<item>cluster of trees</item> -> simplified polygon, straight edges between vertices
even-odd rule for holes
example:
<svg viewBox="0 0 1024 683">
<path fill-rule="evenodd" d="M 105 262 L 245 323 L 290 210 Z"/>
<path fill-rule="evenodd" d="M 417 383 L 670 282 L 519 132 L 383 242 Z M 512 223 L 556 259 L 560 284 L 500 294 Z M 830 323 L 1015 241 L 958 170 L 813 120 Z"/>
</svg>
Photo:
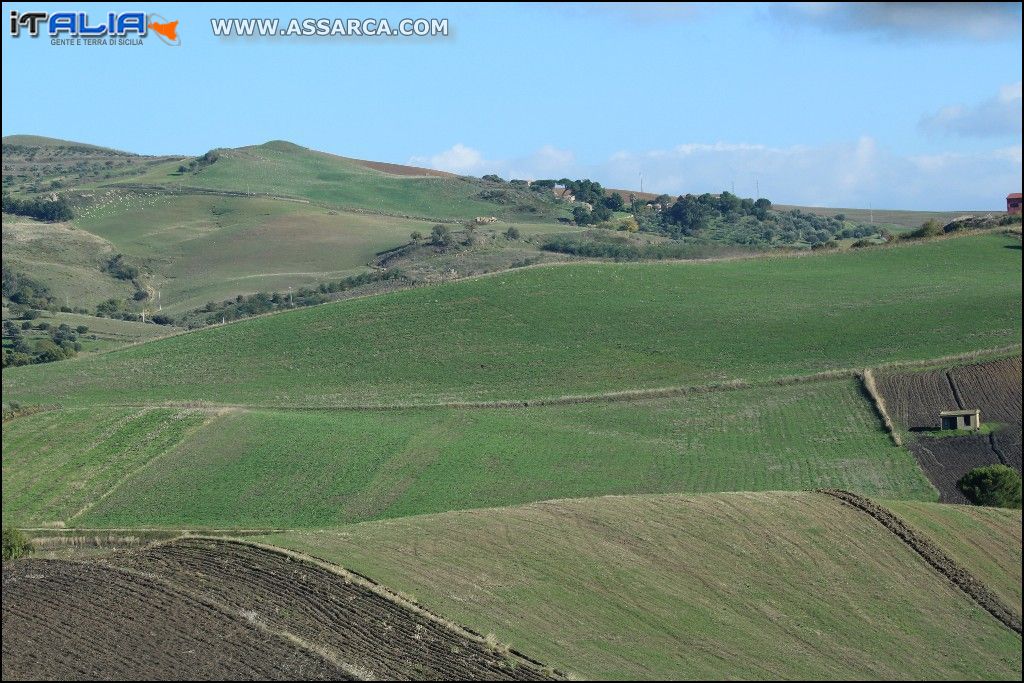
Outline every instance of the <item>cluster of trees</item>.
<svg viewBox="0 0 1024 683">
<path fill-rule="evenodd" d="M 712 220 L 719 219 L 734 221 L 750 216 L 759 221 L 766 221 L 773 204 L 767 199 L 761 198 L 755 201 L 751 199 L 742 199 L 730 192 L 723 192 L 717 196 L 706 193 L 698 196 L 689 194 L 678 197 L 670 206 L 664 205 L 660 214 L 663 233 L 676 237 L 698 235 Z"/>
<path fill-rule="evenodd" d="M 373 283 L 406 278 L 398 269 L 386 271 L 369 272 L 322 284 L 315 288 L 305 287 L 292 292 L 258 292 L 252 295 L 239 295 L 232 299 L 218 303 L 210 301 L 203 307 L 178 319 L 157 315 L 153 317 L 153 322 L 160 324 L 189 324 L 198 313 L 203 324 L 216 324 L 225 321 L 231 321 L 283 309 L 304 307 L 326 302 L 332 299 L 331 295 Z"/>
<path fill-rule="evenodd" d="M 213 164 L 219 159 L 220 155 L 217 150 L 210 150 L 201 156 L 192 159 L 186 164 L 179 165 L 178 174 L 183 174 L 191 172 L 195 172 Z"/>
<path fill-rule="evenodd" d="M 70 205 L 62 196 L 55 199 L 46 199 L 39 197 L 21 199 L 4 194 L 0 202 L 3 213 L 25 216 L 48 222 L 55 222 L 71 220 L 74 216 Z"/>
<path fill-rule="evenodd" d="M 95 312 L 96 317 L 103 317 L 115 319 L 130 320 L 138 320 L 140 316 L 139 310 L 128 301 L 124 299 L 111 298 L 97 305 Z"/>
<path fill-rule="evenodd" d="M 18 325 L 12 320 L 5 320 L 3 324 L 3 335 L 5 340 L 2 364 L 6 367 L 58 361 L 75 356 L 83 348 L 77 337 L 89 329 L 83 326 L 72 328 L 64 322 L 55 328 L 45 322 L 38 323 L 34 328 L 48 334 L 48 336 L 33 340 L 26 338 L 22 332 L 32 330 L 32 324 L 27 320 Z"/>
<path fill-rule="evenodd" d="M 139 277 L 140 272 L 138 267 L 127 263 L 123 255 L 119 253 L 111 257 L 102 265 L 102 271 L 118 279 L 134 281 Z"/>
<path fill-rule="evenodd" d="M 597 239 L 589 239 L 577 237 L 558 236 L 550 239 L 541 246 L 542 250 L 592 258 L 608 258 L 620 261 L 708 258 L 722 255 L 729 250 L 725 245 L 694 242 L 677 242 L 662 244 L 636 244 L 625 238 Z"/>
<path fill-rule="evenodd" d="M 2 269 L 2 296 L 13 303 L 28 307 L 40 309 L 48 308 L 53 304 L 54 298 L 46 286 L 22 273 L 15 272 L 4 265 Z"/>
</svg>

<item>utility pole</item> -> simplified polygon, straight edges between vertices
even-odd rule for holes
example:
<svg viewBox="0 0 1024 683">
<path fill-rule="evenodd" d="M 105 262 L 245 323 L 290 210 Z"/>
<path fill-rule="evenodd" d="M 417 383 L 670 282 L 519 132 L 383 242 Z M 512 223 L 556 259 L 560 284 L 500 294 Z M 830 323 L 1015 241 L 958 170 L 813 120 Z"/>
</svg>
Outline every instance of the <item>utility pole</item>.
<svg viewBox="0 0 1024 683">
<path fill-rule="evenodd" d="M 756 190 L 755 195 L 756 193 L 755 200 L 760 198 L 759 183 L 759 179 L 755 179 Z"/>
</svg>

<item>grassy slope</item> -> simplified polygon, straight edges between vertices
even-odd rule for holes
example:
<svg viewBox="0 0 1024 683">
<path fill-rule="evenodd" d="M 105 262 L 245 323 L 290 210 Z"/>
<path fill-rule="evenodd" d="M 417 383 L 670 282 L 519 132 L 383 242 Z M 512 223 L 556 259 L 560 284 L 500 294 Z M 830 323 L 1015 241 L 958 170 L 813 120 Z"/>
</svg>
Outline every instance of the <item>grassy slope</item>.
<svg viewBox="0 0 1024 683">
<path fill-rule="evenodd" d="M 1021 640 L 923 564 L 919 557 L 865 515 L 818 494 L 746 493 L 690 497 L 670 495 L 554 501 L 513 508 L 458 512 L 349 526 L 334 531 L 296 532 L 269 537 L 268 541 L 322 557 L 366 574 L 461 623 L 489 632 L 550 664 L 586 677 L 609 678 L 977 678 L 1020 678 Z"/>
<path fill-rule="evenodd" d="M 14 271 L 24 273 L 36 280 L 45 283 L 61 305 L 67 301 L 73 306 L 93 306 L 109 298 L 127 298 L 133 293 L 133 286 L 128 282 L 116 279 L 101 271 L 101 264 L 115 252 L 113 245 L 102 238 L 66 223 L 44 223 L 4 214 L 2 223 L 3 263 Z"/>
<path fill-rule="evenodd" d="M 428 231 L 421 221 L 366 214 L 340 213 L 305 204 L 267 199 L 194 195 L 119 195 L 89 210 L 76 222 L 83 228 L 107 239 L 154 274 L 154 286 L 160 287 L 165 310 L 172 313 L 244 293 L 309 286 L 366 270 L 366 264 L 379 252 L 407 242 L 413 230 Z"/>
<path fill-rule="evenodd" d="M 948 554 L 978 577 L 1020 615 L 1022 606 L 1022 538 L 1021 511 L 992 508 L 926 504 L 907 501 L 891 501 L 884 504 L 914 527 L 932 539 Z"/>
<path fill-rule="evenodd" d="M 1021 341 L 1021 258 L 1014 239 L 994 234 L 908 246 L 813 257 L 703 263 L 578 265 L 535 269 L 308 309 L 200 331 L 62 365 L 17 368 L 3 373 L 5 400 L 50 402 L 195 400 L 270 405 L 337 405 L 420 400 L 521 398 L 644 387 L 701 384 L 736 378 L 760 379 L 943 355 Z"/>
<path fill-rule="evenodd" d="M 5 423 L 3 431 L 3 523 L 27 526 L 65 522 L 87 506 L 95 503 L 129 472 L 133 471 L 169 449 L 203 421 L 204 417 L 195 411 L 164 409 L 106 409 L 45 412 Z"/>
<path fill-rule="evenodd" d="M 465 219 L 482 216 L 529 218 L 532 214 L 519 211 L 513 206 L 505 206 L 474 198 L 484 188 L 479 182 L 453 177 L 403 176 L 384 173 L 353 160 L 307 149 L 290 143 L 277 141 L 261 145 L 220 151 L 221 155 L 217 162 L 195 173 L 180 175 L 176 174 L 177 164 L 171 163 L 156 167 L 137 182 L 174 186 L 186 186 L 297 197 L 342 208 L 351 208 L 432 218 L 454 218 Z M 531 202 L 540 208 L 552 205 Z"/>
<path fill-rule="evenodd" d="M 874 495 L 932 500 L 935 494 L 908 453 L 889 444 L 869 406 L 851 380 L 712 393 L 629 404 L 587 404 L 499 410 L 419 410 L 378 412 L 298 412 L 236 411 L 216 421 L 145 470 L 127 480 L 125 486 L 76 521 L 83 526 L 131 526 L 273 528 L 312 527 L 468 508 L 514 504 L 552 498 L 634 493 L 804 489 L 834 485 Z"/>
</svg>

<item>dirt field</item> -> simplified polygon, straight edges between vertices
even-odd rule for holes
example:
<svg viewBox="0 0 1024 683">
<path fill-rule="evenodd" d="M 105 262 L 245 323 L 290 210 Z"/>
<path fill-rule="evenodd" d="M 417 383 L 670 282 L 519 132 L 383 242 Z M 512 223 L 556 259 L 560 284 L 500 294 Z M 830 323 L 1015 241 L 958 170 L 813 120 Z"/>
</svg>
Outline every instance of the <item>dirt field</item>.
<svg viewBox="0 0 1024 683">
<path fill-rule="evenodd" d="M 189 539 L 85 562 L 26 560 L 3 566 L 3 678 L 70 678 L 397 679 L 487 679 L 536 680 L 546 678 L 540 668 L 392 599 L 356 577 L 348 578 L 314 564 L 238 543 Z"/>
<path fill-rule="evenodd" d="M 352 678 L 324 658 L 259 629 L 240 615 L 217 610 L 158 581 L 94 563 L 41 560 L 26 560 L 3 564 L 3 615 L 2 672 L 4 680 L 45 679 L 306 679 L 324 680 Z"/>
<path fill-rule="evenodd" d="M 1021 471 L 1021 420 L 1022 414 L 1021 357 L 942 370 L 886 374 L 879 377 L 878 386 L 890 413 L 900 429 L 909 430 L 911 437 L 908 443 L 928 477 L 940 492 L 940 501 L 954 503 L 968 502 L 955 486 L 958 480 L 973 468 L 1001 462 Z M 958 408 L 980 408 L 983 423 L 998 423 L 998 429 L 989 435 L 931 438 L 926 433 L 937 428 L 939 411 Z"/>
</svg>

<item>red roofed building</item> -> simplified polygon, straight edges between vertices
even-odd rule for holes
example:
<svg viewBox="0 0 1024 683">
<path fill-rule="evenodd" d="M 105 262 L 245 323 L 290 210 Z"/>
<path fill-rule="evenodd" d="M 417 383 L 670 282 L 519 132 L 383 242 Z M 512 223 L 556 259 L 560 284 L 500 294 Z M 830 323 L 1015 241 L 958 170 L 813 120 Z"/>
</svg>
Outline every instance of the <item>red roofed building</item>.
<svg viewBox="0 0 1024 683">
<path fill-rule="evenodd" d="M 1022 193 L 1012 193 L 1007 196 L 1006 200 L 1007 206 L 1007 213 L 1012 214 L 1022 214 Z"/>
</svg>

